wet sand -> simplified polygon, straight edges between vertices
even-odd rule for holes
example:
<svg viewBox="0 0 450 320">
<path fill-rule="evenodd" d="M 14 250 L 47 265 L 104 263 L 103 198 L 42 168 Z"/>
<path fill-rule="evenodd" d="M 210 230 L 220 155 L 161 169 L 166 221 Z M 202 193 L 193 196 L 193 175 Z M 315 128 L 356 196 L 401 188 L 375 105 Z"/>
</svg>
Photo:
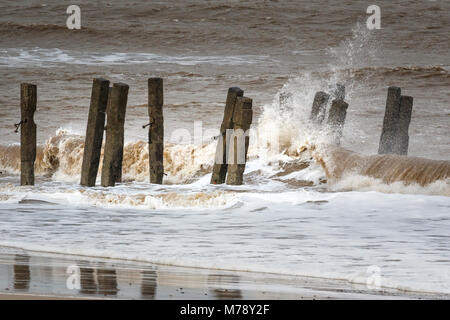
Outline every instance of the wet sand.
<svg viewBox="0 0 450 320">
<path fill-rule="evenodd" d="M 144 263 L 47 254 L 43 255 L 25 251 L 17 252 L 0 252 L 0 299 L 17 300 L 92 299 L 181 299 L 194 300 L 217 299 L 338 299 L 449 299 L 449 296 L 420 293 L 408 293 L 395 290 L 370 290 L 364 285 L 352 284 L 344 281 L 296 277 L 261 273 L 237 272 L 155 265 Z M 69 288 L 67 284 L 70 274 L 66 272 L 71 265 L 80 275 L 79 290 L 76 286 L 77 282 L 71 282 L 75 287 Z"/>
</svg>

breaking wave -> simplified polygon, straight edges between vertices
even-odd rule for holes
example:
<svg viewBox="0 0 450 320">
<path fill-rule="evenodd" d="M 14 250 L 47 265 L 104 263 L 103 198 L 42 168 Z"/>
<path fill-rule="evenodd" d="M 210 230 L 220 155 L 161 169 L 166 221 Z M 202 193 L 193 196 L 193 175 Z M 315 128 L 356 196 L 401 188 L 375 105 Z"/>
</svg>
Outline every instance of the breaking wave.
<svg viewBox="0 0 450 320">
<path fill-rule="evenodd" d="M 78 181 L 81 170 L 84 148 L 84 136 L 72 134 L 64 130 L 58 130 L 55 136 L 53 136 L 43 145 L 38 146 L 35 168 L 35 173 L 38 175 L 51 177 L 55 180 L 70 181 Z M 164 164 L 166 176 L 165 183 L 187 183 L 200 176 L 209 172 L 212 167 L 215 149 L 214 144 L 204 144 L 199 146 L 189 145 L 166 144 L 164 152 Z M 148 153 L 148 144 L 143 141 L 127 142 L 124 147 L 123 170 L 123 181 L 145 181 L 149 178 Z M 20 173 L 20 146 L 15 144 L 10 146 L 0 146 L 0 168 L 5 171 L 16 174 Z M 103 148 L 98 171 L 102 169 Z"/>
</svg>

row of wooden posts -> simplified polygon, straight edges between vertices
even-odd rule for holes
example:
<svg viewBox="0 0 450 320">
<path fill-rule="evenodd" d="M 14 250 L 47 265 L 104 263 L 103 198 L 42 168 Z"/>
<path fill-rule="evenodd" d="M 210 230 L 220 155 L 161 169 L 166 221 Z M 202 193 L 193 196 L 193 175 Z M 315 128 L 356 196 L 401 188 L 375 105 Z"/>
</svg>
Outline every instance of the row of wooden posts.
<svg viewBox="0 0 450 320">
<path fill-rule="evenodd" d="M 105 187 L 113 186 L 122 180 L 122 169 L 124 138 L 124 127 L 129 85 L 115 82 L 110 88 L 110 81 L 97 77 L 93 82 L 85 141 L 80 184 L 89 187 L 95 186 L 101 154 L 104 132 L 106 130 L 106 137 L 101 178 L 101 185 Z M 211 184 L 242 185 L 249 144 L 248 131 L 252 122 L 252 99 L 245 97 L 241 88 L 233 87 L 228 90 L 212 174 Z M 407 155 L 409 141 L 408 130 L 412 113 L 413 97 L 401 96 L 401 89 L 397 87 L 389 87 L 383 124 L 378 153 Z M 149 159 L 149 167 L 150 183 L 162 184 L 164 173 L 163 159 L 164 155 L 163 78 L 149 78 L 148 83 L 148 113 L 150 122 L 142 128 L 148 127 Z M 21 130 L 21 185 L 34 185 L 34 165 L 36 157 L 36 126 L 34 119 L 37 101 L 37 86 L 32 84 L 25 83 L 21 85 L 21 121 L 16 125 L 16 131 Z M 325 118 L 330 97 L 332 100 L 326 124 L 331 129 L 335 144 L 339 145 L 342 135 L 348 107 L 345 101 L 345 85 L 338 84 L 328 93 L 321 91 L 315 94 L 310 117 L 311 122 L 321 126 Z M 291 93 L 280 93 L 280 112 L 294 101 Z M 243 139 L 244 149 L 243 161 L 238 161 L 242 146 L 238 139 Z M 241 135 L 229 134 L 229 131 L 246 133 Z"/>
<path fill-rule="evenodd" d="M 129 86 L 123 83 L 115 83 L 111 86 L 108 80 L 96 77 L 93 81 L 86 133 L 80 184 L 89 187 L 95 186 L 101 155 L 104 132 L 106 130 L 106 136 L 101 177 L 101 185 L 105 187 L 113 186 L 122 180 L 122 170 L 124 139 L 124 128 Z M 248 135 L 241 135 L 245 142 L 245 154 L 243 163 L 238 161 L 240 143 L 231 139 L 237 140 L 242 137 L 230 135 L 227 130 L 248 132 L 252 121 L 252 99 L 243 96 L 243 91 L 238 88 L 230 88 L 226 99 L 224 117 L 222 122 L 211 182 L 213 184 L 221 184 L 238 185 L 242 184 L 249 143 Z M 163 78 L 149 78 L 148 83 L 148 107 L 149 123 L 142 128 L 148 127 L 149 159 L 149 168 L 150 182 L 156 184 L 162 184 L 164 173 L 163 159 L 164 155 Z M 21 87 L 21 121 L 16 125 L 16 133 L 20 127 L 21 137 L 21 185 L 34 185 L 34 166 L 36 158 L 36 126 L 34 119 L 37 101 L 37 88 L 35 84 L 23 83 Z M 233 159 L 228 159 L 230 148 L 234 148 Z"/>
</svg>

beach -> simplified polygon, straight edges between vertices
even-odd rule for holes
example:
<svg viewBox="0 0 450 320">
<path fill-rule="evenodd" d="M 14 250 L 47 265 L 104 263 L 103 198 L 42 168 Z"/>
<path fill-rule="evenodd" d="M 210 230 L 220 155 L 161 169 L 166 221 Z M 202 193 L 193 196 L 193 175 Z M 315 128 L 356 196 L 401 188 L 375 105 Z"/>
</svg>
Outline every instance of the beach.
<svg viewBox="0 0 450 320">
<path fill-rule="evenodd" d="M 365 299 L 448 299 L 449 295 L 432 294 L 394 290 L 369 289 L 364 285 L 350 284 L 346 281 L 330 280 L 318 278 L 283 276 L 275 274 L 269 274 L 167 266 L 127 261 L 56 255 L 41 255 L 31 252 L 12 250 L 2 250 L 0 257 L 1 278 L 0 283 L 0 299 L 48 300 L 59 299 L 116 299 L 151 300 L 155 299 L 174 300 L 236 299 L 261 300 Z M 75 265 L 80 268 L 80 288 L 73 288 L 67 285 L 71 273 L 66 271 Z"/>
</svg>

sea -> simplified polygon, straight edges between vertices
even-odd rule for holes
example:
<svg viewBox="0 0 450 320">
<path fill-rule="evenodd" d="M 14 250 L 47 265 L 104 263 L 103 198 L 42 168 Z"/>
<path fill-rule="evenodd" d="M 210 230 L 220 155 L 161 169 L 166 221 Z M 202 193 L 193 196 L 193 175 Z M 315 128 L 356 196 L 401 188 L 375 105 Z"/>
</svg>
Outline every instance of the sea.
<svg viewBox="0 0 450 320">
<path fill-rule="evenodd" d="M 387 288 L 418 292 L 450 293 L 450 0 L 413 0 L 379 1 L 381 29 L 367 28 L 369 1 L 238 0 L 214 1 L 186 0 L 156 1 L 133 0 L 79 1 L 81 29 L 68 29 L 66 22 L 71 1 L 0 0 L 0 247 L 44 253 L 108 258 L 178 266 L 338 279 L 368 285 L 375 290 Z M 125 126 L 123 181 L 114 187 L 100 187 L 100 170 L 96 188 L 79 186 L 92 79 L 99 77 L 130 85 Z M 210 185 L 211 173 L 227 92 L 229 87 L 239 87 L 254 101 L 248 158 L 242 186 Z M 385 108 L 387 89 L 391 86 L 401 87 L 402 94 L 414 97 L 408 156 L 377 155 Z M 20 137 L 13 124 L 20 122 L 20 86 L 22 82 L 37 84 L 38 95 L 36 120 L 38 145 L 35 186 L 20 186 Z M 148 130 L 147 85 L 148 77 L 164 78 L 164 184 L 149 184 Z M 327 126 L 316 126 L 309 120 L 315 92 L 330 91 L 337 83 L 344 84 L 348 110 L 340 147 L 335 146 Z M 289 105 L 280 105 L 280 93 L 293 96 Z"/>
</svg>

